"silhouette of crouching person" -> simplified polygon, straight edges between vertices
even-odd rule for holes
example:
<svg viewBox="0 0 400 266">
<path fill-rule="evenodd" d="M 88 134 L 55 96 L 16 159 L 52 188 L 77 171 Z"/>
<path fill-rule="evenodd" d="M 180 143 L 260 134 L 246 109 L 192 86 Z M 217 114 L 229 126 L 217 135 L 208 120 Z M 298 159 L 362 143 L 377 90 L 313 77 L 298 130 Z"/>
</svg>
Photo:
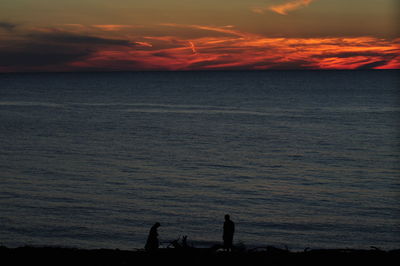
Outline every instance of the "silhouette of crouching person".
<svg viewBox="0 0 400 266">
<path fill-rule="evenodd" d="M 231 251 L 233 246 L 233 237 L 235 229 L 235 225 L 233 221 L 229 219 L 231 218 L 230 217 L 227 213 L 225 216 L 225 221 L 223 227 L 223 234 L 224 250 L 227 251 Z"/>
<path fill-rule="evenodd" d="M 145 250 L 149 252 L 158 250 L 159 246 L 159 242 L 157 229 L 161 226 L 161 224 L 157 222 L 151 228 L 146 242 L 145 249 Z"/>
</svg>

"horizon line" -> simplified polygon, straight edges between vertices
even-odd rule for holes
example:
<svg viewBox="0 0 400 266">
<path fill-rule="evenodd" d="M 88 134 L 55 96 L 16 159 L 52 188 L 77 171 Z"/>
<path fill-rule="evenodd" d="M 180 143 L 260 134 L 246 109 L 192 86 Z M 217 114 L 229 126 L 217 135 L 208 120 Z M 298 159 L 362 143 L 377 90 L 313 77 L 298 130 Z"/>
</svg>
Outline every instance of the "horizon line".
<svg viewBox="0 0 400 266">
<path fill-rule="evenodd" d="M 286 71 L 311 72 L 332 72 L 341 71 L 345 72 L 372 71 L 399 71 L 399 68 L 385 69 L 373 69 L 375 68 L 367 69 L 343 69 L 337 68 L 339 69 L 241 69 L 243 70 L 235 69 L 215 69 L 207 70 L 209 69 L 189 70 L 134 70 L 97 70 L 65 71 L 20 71 L 0 72 L 0 75 L 13 74 L 68 74 L 103 73 L 150 73 L 163 72 L 170 73 L 209 72 L 282 72 Z"/>
</svg>

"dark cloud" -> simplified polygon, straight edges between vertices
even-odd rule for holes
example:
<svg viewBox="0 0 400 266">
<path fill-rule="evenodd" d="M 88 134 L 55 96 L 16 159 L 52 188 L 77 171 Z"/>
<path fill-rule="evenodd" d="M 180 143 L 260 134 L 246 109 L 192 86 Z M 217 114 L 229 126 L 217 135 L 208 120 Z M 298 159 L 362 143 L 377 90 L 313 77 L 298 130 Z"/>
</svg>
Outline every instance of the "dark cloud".
<svg viewBox="0 0 400 266">
<path fill-rule="evenodd" d="M 52 32 L 50 33 L 40 33 L 30 34 L 29 36 L 32 40 L 42 42 L 49 42 L 61 44 L 76 44 L 83 45 L 81 44 L 102 45 L 107 45 L 128 46 L 132 46 L 136 44 L 128 40 L 120 39 L 113 39 L 105 38 L 94 36 L 77 34 L 73 33 L 65 32 Z"/>
<path fill-rule="evenodd" d="M 386 65 L 389 62 L 385 60 L 380 60 L 382 61 L 378 61 L 370 63 L 365 64 L 358 67 L 357 69 L 371 69 L 382 66 Z"/>
<path fill-rule="evenodd" d="M 37 67 L 53 65 L 64 64 L 78 60 L 83 59 L 91 55 L 93 51 L 89 49 L 81 49 L 58 45 L 36 44 L 29 44 L 27 45 L 22 45 L 10 47 L 3 47 L 0 51 L 0 66 L 5 67 L 28 67 L 39 66 Z"/>
<path fill-rule="evenodd" d="M 154 56 L 161 57 L 163 58 L 176 59 L 176 56 L 172 55 L 171 53 L 165 52 L 156 52 L 151 54 Z"/>
<path fill-rule="evenodd" d="M 203 53 L 208 53 L 215 54 L 213 53 L 230 54 L 242 54 L 246 52 L 247 48 L 245 47 L 225 46 L 212 46 L 214 47 L 203 48 L 202 46 L 201 51 Z M 266 51 L 264 50 L 268 48 L 266 47 L 259 47 L 261 48 L 256 48 L 252 49 L 253 53 L 255 51 Z"/>
<path fill-rule="evenodd" d="M 17 25 L 12 23 L 1 21 L 0 22 L 0 29 L 1 29 L 9 31 L 15 30 L 14 29 Z"/>
<path fill-rule="evenodd" d="M 119 46 L 126 47 L 135 45 L 134 43 L 123 39 L 110 39 L 94 36 L 77 34 L 66 32 L 51 32 L 47 33 L 32 33 L 24 36 L 25 39 L 16 40 L 4 42 L 0 46 L 0 67 L 21 68 L 38 68 L 52 66 L 64 66 L 69 63 L 84 60 L 91 57 L 97 51 L 106 46 Z"/>
<path fill-rule="evenodd" d="M 384 54 L 378 52 L 370 51 L 364 51 L 360 52 L 347 52 L 329 53 L 324 53 L 324 54 L 312 56 L 315 58 L 328 58 L 332 57 L 341 58 L 348 58 L 360 56 L 367 57 L 382 57 Z"/>
</svg>

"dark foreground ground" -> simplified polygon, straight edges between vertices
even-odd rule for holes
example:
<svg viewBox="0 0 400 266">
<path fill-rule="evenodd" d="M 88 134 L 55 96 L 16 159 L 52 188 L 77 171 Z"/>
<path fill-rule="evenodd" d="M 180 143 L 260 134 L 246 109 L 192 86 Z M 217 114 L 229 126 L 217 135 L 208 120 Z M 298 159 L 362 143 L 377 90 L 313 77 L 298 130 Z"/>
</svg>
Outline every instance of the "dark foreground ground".
<svg viewBox="0 0 400 266">
<path fill-rule="evenodd" d="M 215 265 L 318 265 L 397 265 L 400 260 L 400 250 L 384 251 L 375 249 L 367 250 L 352 250 L 348 249 L 338 250 L 310 250 L 302 252 L 292 252 L 271 247 L 263 249 L 231 252 L 231 253 L 217 251 L 210 249 L 195 248 L 183 249 L 161 249 L 154 253 L 149 253 L 140 250 L 132 251 L 102 249 L 96 250 L 85 250 L 69 248 L 43 247 L 28 247 L 12 248 L 0 247 L 0 265 L 112 265 L 204 265 L 208 266 Z"/>
</svg>

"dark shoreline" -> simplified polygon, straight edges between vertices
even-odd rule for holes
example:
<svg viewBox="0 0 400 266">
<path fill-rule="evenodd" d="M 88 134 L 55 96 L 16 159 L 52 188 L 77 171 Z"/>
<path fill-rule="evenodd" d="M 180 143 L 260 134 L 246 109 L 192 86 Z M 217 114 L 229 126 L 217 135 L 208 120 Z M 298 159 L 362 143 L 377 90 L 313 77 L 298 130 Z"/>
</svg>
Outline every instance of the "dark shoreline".
<svg viewBox="0 0 400 266">
<path fill-rule="evenodd" d="M 226 265 L 336 265 L 344 264 L 357 265 L 397 265 L 396 261 L 400 261 L 400 249 L 387 251 L 377 249 L 365 250 L 343 249 L 332 249 L 308 250 L 300 252 L 292 252 L 287 250 L 270 247 L 264 249 L 254 250 L 245 250 L 227 253 L 206 248 L 184 248 L 180 249 L 170 248 L 161 249 L 156 252 L 151 253 L 140 250 L 135 250 L 131 251 L 125 250 L 97 249 L 91 250 L 70 248 L 52 247 L 31 247 L 27 246 L 15 248 L 0 247 L 0 255 L 1 261 L 6 263 L 1 265 L 151 265 L 155 264 L 170 265 L 205 265 L 209 264 Z"/>
</svg>

